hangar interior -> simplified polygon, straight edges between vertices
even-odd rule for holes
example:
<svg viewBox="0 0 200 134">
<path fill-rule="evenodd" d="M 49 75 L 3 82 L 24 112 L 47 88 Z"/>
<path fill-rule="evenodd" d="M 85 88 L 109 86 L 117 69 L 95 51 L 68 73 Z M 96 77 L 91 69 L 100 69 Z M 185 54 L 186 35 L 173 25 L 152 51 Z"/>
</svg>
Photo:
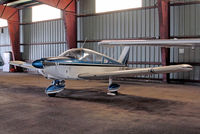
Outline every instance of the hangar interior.
<svg viewBox="0 0 200 134">
<path fill-rule="evenodd" d="M 75 46 L 80 47 L 84 46 L 86 48 L 92 49 L 105 54 L 118 60 L 122 47 L 107 48 L 107 47 L 98 46 L 97 43 L 102 40 L 134 39 L 157 39 L 162 38 L 160 32 L 159 7 L 158 5 L 160 0 L 142 0 L 142 5 L 140 7 L 122 10 L 98 13 L 95 12 L 95 0 L 77 0 L 75 13 L 66 10 L 71 3 L 75 2 L 73 0 L 64 7 L 58 5 L 63 1 L 57 1 L 54 5 L 50 2 L 43 0 L 33 1 L 27 0 L 20 0 L 16 1 L 10 1 L 10 3 L 2 5 L 0 9 L 0 18 L 6 18 L 6 6 L 15 9 L 19 9 L 19 26 L 20 24 L 19 32 L 20 42 L 19 40 L 20 50 L 20 59 L 30 62 L 43 57 L 50 57 L 57 56 L 66 50 Z M 179 48 L 175 47 L 167 49 L 169 55 L 167 58 L 167 62 L 162 60 L 162 47 L 146 46 L 133 46 L 130 53 L 128 65 L 130 67 L 137 68 L 162 66 L 164 61 L 169 65 L 186 63 L 193 66 L 193 71 L 181 73 L 171 73 L 169 79 L 170 81 L 189 82 L 200 82 L 200 48 L 198 47 Z M 200 38 L 200 19 L 199 15 L 200 9 L 200 1 L 182 0 L 173 0 L 169 2 L 168 30 L 169 33 L 167 38 L 173 39 L 176 38 Z M 55 7 L 56 4 L 58 8 L 62 9 L 60 18 L 35 22 L 32 21 L 32 7 L 44 3 Z M 1 27 L 0 40 L 0 53 L 12 50 L 12 44 L 16 44 L 17 40 L 16 38 L 11 40 L 9 36 L 17 36 L 17 30 L 14 35 L 9 34 L 9 27 L 5 26 Z M 162 74 L 147 76 L 128 77 L 128 79 L 163 80 L 164 79 Z M 74 27 L 70 25 L 70 21 L 65 25 L 65 20 L 67 15 L 63 15 L 64 13 L 75 17 L 77 25 Z M 66 25 L 72 27 L 71 31 L 67 31 Z M 16 16 L 16 14 L 11 14 L 8 19 Z M 71 37 L 76 34 L 70 41 L 65 37 Z M 76 32 L 73 28 L 77 28 Z M 69 46 L 69 41 L 72 46 Z"/>
<path fill-rule="evenodd" d="M 0 134 L 200 134 L 200 92 L 199 88 L 200 78 L 200 47 L 176 47 L 164 48 L 153 46 L 137 46 L 132 46 L 130 52 L 128 66 L 133 68 L 156 67 L 164 65 L 189 64 L 193 66 L 193 71 L 181 73 L 171 73 L 170 76 L 165 74 L 146 76 L 125 76 L 122 81 L 116 80 L 113 81 L 121 85 L 119 94 L 113 95 L 107 95 L 109 89 L 108 80 L 66 80 L 66 87 L 55 96 L 47 97 L 46 89 L 52 86 L 47 87 L 52 81 L 41 76 L 29 73 L 5 73 L 1 71 L 2 66 L 0 66 Z M 137 7 L 128 9 L 96 13 L 96 1 L 104 1 L 103 8 L 111 1 L 118 1 L 116 0 L 0 0 L 0 18 L 6 19 L 8 24 L 3 26 L 3 23 L 0 19 L 0 54 L 9 51 L 13 51 L 13 59 L 18 60 L 23 60 L 29 62 L 45 57 L 53 57 L 58 55 L 68 49 L 77 47 L 79 48 L 83 47 L 98 51 L 116 59 L 118 59 L 123 47 L 117 46 L 112 48 L 108 47 L 99 46 L 98 42 L 102 40 L 124 40 L 129 39 L 142 40 L 169 39 L 177 39 L 200 38 L 200 0 L 129 0 L 129 2 L 138 1 L 142 2 Z M 43 3 L 57 8 L 59 18 L 47 20 L 37 21 L 33 21 L 33 12 L 34 8 L 39 6 Z M 42 15 L 43 10 L 35 15 L 44 18 L 48 15 Z M 182 82 L 177 84 L 170 84 L 165 82 L 173 82 Z M 125 0 L 119 0 L 121 5 Z M 47 14 L 53 15 L 49 10 Z"/>
</svg>

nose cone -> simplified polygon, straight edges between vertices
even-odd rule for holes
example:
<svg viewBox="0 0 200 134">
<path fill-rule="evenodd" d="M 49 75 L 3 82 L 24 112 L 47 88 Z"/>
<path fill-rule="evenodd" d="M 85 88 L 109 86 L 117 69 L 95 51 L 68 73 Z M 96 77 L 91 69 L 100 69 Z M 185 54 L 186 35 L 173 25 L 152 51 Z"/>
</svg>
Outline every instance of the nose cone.
<svg viewBox="0 0 200 134">
<path fill-rule="evenodd" d="M 36 60 L 32 63 L 32 67 L 33 66 L 36 68 L 43 69 L 43 60 L 41 59 L 37 60 Z"/>
</svg>

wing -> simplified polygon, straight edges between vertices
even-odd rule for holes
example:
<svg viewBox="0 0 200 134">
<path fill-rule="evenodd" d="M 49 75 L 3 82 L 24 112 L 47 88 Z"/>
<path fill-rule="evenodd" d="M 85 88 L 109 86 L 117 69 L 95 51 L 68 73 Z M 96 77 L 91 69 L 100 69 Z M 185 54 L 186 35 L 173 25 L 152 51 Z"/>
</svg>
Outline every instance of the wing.
<svg viewBox="0 0 200 134">
<path fill-rule="evenodd" d="M 31 69 L 35 69 L 37 68 L 33 67 L 31 63 L 27 63 L 22 61 L 10 61 L 9 65 L 10 64 L 11 65 L 18 66 L 24 68 Z"/>
<path fill-rule="evenodd" d="M 159 67 L 149 68 L 142 68 L 126 70 L 115 71 L 98 73 L 91 73 L 79 74 L 79 78 L 88 78 L 105 77 L 118 76 L 129 75 L 133 76 L 140 75 L 146 75 L 155 74 L 164 73 L 179 72 L 183 72 L 190 71 L 192 70 L 192 66 L 187 64 L 182 64 L 184 65 L 175 65 Z"/>
<path fill-rule="evenodd" d="M 153 46 L 170 47 L 200 47 L 200 39 L 161 39 L 157 40 L 104 40 L 100 42 L 98 42 L 98 45 L 109 46 L 114 46 L 118 45 L 123 46 L 132 46 L 136 45 L 141 46 Z"/>
</svg>

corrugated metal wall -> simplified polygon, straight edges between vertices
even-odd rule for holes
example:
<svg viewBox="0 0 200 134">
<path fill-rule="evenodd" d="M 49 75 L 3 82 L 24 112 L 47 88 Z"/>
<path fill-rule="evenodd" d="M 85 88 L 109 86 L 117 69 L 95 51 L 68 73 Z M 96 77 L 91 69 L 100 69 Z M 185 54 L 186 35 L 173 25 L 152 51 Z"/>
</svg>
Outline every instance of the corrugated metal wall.
<svg viewBox="0 0 200 134">
<path fill-rule="evenodd" d="M 158 20 L 157 9 L 145 9 L 143 10 L 138 10 L 130 11 L 115 13 L 111 13 L 109 14 L 92 16 L 84 17 L 79 18 L 79 20 L 81 25 L 79 30 L 77 31 L 81 34 L 78 39 L 81 40 L 86 40 L 84 39 L 91 40 L 112 39 L 118 39 L 139 38 L 146 38 L 159 37 L 159 29 Z"/>
<path fill-rule="evenodd" d="M 173 36 L 195 36 L 200 35 L 200 24 L 199 26 L 200 20 L 199 16 L 200 10 L 200 4 L 196 5 L 192 5 L 178 6 L 171 6 L 171 18 L 170 16 L 171 21 L 170 26 L 171 24 L 170 35 Z"/>
<path fill-rule="evenodd" d="M 155 7 L 151 9 L 135 10 L 98 15 L 83 17 L 79 17 L 78 20 L 79 27 L 78 32 L 78 39 L 80 42 L 86 40 L 94 40 L 117 39 L 121 39 L 144 38 L 158 38 L 159 36 L 158 11 Z M 129 63 L 139 63 L 143 62 L 144 64 L 130 64 L 129 67 L 154 67 L 159 65 L 146 64 L 148 62 L 155 62 L 160 64 L 161 60 L 161 53 L 159 47 L 142 47 L 136 46 L 131 48 Z M 96 41 L 92 43 L 85 43 L 84 47 L 90 48 L 110 56 L 116 59 L 118 59 L 123 48 L 122 47 L 108 48 L 98 46 Z M 80 0 L 80 10 L 79 8 L 80 14 L 91 13 L 95 13 L 94 5 L 94 1 L 92 1 L 93 5 L 89 2 L 92 0 L 83 1 L 85 0 Z M 154 6 L 155 0 L 147 0 L 143 2 L 143 6 Z M 147 76 L 147 78 L 162 78 L 162 75 L 154 75 L 152 76 Z M 78 45 L 80 48 L 83 43 L 78 43 Z"/>
<path fill-rule="evenodd" d="M 84 47 L 90 48 L 108 55 L 118 60 L 118 58 L 122 49 L 121 47 L 109 48 L 104 48 L 97 45 L 97 40 L 116 39 L 158 38 L 159 36 L 159 27 L 158 12 L 157 8 L 153 8 L 149 9 L 145 9 L 108 13 L 97 15 L 86 15 L 78 18 L 78 46 L 82 47 L 84 41 L 93 41 L 85 44 Z M 189 36 L 200 36 L 200 26 L 198 25 L 200 21 L 200 6 L 198 3 L 197 5 L 193 5 L 171 6 L 170 27 L 171 32 L 170 33 L 170 37 Z M 131 52 L 129 60 L 131 67 L 152 67 L 159 66 L 161 62 L 161 51 L 160 47 L 142 47 L 136 46 L 131 48 Z M 183 50 L 178 48 L 171 48 L 170 58 L 172 63 L 189 62 L 200 63 L 200 57 L 199 48 L 184 48 Z M 194 70 L 190 72 L 186 73 L 177 73 L 171 74 L 170 79 L 179 79 L 200 80 L 200 67 L 194 65 Z M 79 14 L 95 14 L 95 0 L 80 0 L 78 4 L 79 6 Z M 149 6 L 155 6 L 158 0 L 143 0 L 142 4 L 144 7 Z M 162 78 L 162 75 L 155 75 L 145 78 Z M 181 1 L 186 2 L 186 0 Z"/>
<path fill-rule="evenodd" d="M 33 60 L 44 57 L 51 57 L 58 56 L 58 55 L 68 49 L 67 48 L 65 37 L 65 32 L 63 20 L 59 19 L 57 20 L 49 21 L 26 24 L 25 24 L 21 26 L 21 43 L 23 47 L 23 59 L 28 60 Z"/>
<path fill-rule="evenodd" d="M 22 24 L 21 26 L 20 24 L 20 40 L 22 57 L 24 60 L 31 61 L 44 57 L 52 57 L 57 56 L 61 53 L 68 49 L 66 44 L 64 23 L 62 19 L 60 19 L 49 21 L 39 22 L 35 23 L 31 23 L 31 8 L 27 8 L 27 9 L 20 10 L 20 16 L 21 16 L 20 20 Z M 3 28 L 4 33 L 0 33 L 0 53 L 2 53 L 5 51 L 9 51 L 11 50 L 11 46 L 6 45 L 10 45 L 10 41 L 8 32 L 8 28 L 6 27 L 7 28 Z"/>
<path fill-rule="evenodd" d="M 193 4 L 191 5 L 181 5 L 171 6 L 170 13 L 171 13 L 170 18 L 170 36 L 173 37 L 196 37 L 200 37 L 200 4 Z M 171 53 L 170 58 L 171 61 L 169 62 L 181 63 L 179 62 L 188 63 L 200 63 L 200 48 L 196 47 L 192 48 L 172 48 L 170 49 Z M 174 79 L 183 79 L 196 80 L 200 80 L 200 67 L 195 65 L 193 71 L 185 73 L 176 73 L 171 75 L 171 78 Z M 186 2 L 190 2 L 190 0 L 182 0 L 180 1 Z"/>
<path fill-rule="evenodd" d="M 8 27 L 2 27 L 4 28 L 0 28 L 0 54 L 6 51 L 11 51 L 10 40 L 8 31 Z"/>
<path fill-rule="evenodd" d="M 11 51 L 10 40 L 8 31 L 8 27 L 2 27 L 4 28 L 0 28 L 0 57 L 1 55 L 1 54 L 7 51 Z M 0 66 L 0 69 L 2 69 L 2 66 Z"/>
</svg>

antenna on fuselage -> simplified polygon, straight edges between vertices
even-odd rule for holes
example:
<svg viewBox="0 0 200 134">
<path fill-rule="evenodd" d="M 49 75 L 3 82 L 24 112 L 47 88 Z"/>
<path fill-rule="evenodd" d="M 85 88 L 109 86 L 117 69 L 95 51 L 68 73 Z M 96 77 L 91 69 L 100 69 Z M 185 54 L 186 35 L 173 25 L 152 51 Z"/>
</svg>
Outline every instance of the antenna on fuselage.
<svg viewBox="0 0 200 134">
<path fill-rule="evenodd" d="M 83 44 L 81 48 L 84 48 L 85 43 L 86 45 L 87 38 L 88 37 L 86 37 Z"/>
</svg>

